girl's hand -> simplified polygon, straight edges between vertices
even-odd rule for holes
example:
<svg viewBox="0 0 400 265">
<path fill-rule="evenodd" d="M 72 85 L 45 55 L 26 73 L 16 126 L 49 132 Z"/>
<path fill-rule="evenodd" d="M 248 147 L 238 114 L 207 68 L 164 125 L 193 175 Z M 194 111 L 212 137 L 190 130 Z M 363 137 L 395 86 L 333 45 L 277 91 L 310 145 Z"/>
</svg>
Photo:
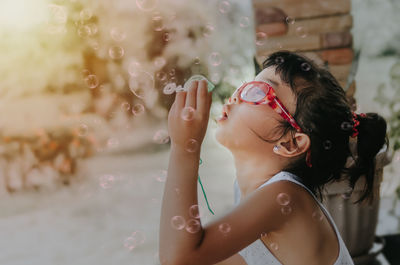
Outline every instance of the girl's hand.
<svg viewBox="0 0 400 265">
<path fill-rule="evenodd" d="M 206 80 L 199 81 L 194 81 L 187 92 L 185 91 L 177 92 L 175 100 L 170 110 L 168 117 L 168 130 L 171 141 L 172 147 L 183 148 L 190 152 L 194 152 L 199 150 L 207 129 L 210 109 L 212 101 L 212 93 L 208 92 Z"/>
</svg>

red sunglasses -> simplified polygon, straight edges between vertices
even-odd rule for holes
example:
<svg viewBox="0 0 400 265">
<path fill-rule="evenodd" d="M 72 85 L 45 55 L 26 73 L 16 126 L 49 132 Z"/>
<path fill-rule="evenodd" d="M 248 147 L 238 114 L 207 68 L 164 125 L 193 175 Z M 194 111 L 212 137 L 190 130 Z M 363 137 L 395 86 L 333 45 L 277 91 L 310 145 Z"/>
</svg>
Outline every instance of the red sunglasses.
<svg viewBox="0 0 400 265">
<path fill-rule="evenodd" d="M 232 103 L 232 99 L 238 94 L 238 99 L 244 102 L 255 105 L 262 104 L 267 104 L 275 111 L 291 124 L 298 132 L 302 132 L 300 127 L 286 108 L 282 103 L 277 97 L 275 92 L 271 85 L 265 82 L 259 81 L 253 81 L 251 82 L 245 83 L 235 91 L 229 99 L 227 103 Z"/>
</svg>

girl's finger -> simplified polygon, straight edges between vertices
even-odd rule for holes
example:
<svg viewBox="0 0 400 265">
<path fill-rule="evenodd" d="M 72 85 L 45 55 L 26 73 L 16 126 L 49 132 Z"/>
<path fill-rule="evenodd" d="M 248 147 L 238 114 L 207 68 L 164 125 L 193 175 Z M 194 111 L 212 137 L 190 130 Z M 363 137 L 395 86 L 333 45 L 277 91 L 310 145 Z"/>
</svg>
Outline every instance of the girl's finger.
<svg viewBox="0 0 400 265">
<path fill-rule="evenodd" d="M 212 104 L 212 92 L 210 92 L 212 91 L 208 92 L 208 98 L 209 102 L 208 109 L 210 109 Z"/>
<path fill-rule="evenodd" d="M 210 110 L 212 102 L 212 92 L 208 92 L 207 95 L 207 99 L 206 110 L 205 114 L 204 114 L 208 121 L 208 119 L 210 114 Z"/>
<path fill-rule="evenodd" d="M 185 107 L 191 107 L 195 109 L 196 109 L 196 96 L 198 88 L 198 81 L 193 81 L 190 86 L 189 90 L 188 90 L 186 99 L 186 103 Z"/>
<path fill-rule="evenodd" d="M 201 80 L 197 91 L 197 108 L 201 114 L 202 113 L 204 115 L 208 109 L 208 102 L 207 83 L 205 80 Z"/>
<path fill-rule="evenodd" d="M 169 111 L 171 113 L 173 113 L 175 111 L 176 107 L 176 99 L 171 106 L 171 107 Z"/>
<path fill-rule="evenodd" d="M 177 111 L 179 111 L 183 108 L 185 107 L 186 96 L 186 92 L 185 91 L 181 91 L 176 93 L 176 96 L 174 104 L 176 104 L 175 108 L 176 108 Z"/>
</svg>

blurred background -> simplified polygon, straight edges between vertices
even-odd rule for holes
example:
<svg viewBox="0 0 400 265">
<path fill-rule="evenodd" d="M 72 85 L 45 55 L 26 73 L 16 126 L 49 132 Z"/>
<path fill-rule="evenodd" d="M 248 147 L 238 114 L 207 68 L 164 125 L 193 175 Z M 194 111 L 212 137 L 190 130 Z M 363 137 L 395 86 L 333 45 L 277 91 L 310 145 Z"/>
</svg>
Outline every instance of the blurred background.
<svg viewBox="0 0 400 265">
<path fill-rule="evenodd" d="M 181 85 L 194 74 L 202 74 L 216 85 L 208 130 L 202 149 L 202 162 L 199 173 L 211 207 L 216 215 L 209 214 L 200 186 L 198 192 L 202 222 L 206 223 L 232 209 L 235 172 L 231 154 L 214 139 L 216 124 L 213 119 L 220 115 L 224 100 L 242 83 L 253 79 L 257 71 L 257 61 L 269 51 L 288 48 L 284 42 L 273 42 L 275 33 L 260 31 L 256 11 L 261 0 L 192 1 L 176 0 L 0 0 L 0 264 L 14 265 L 31 264 L 51 265 L 83 264 L 158 264 L 158 237 L 161 202 L 168 161 L 169 141 L 166 122 L 168 111 L 174 99 L 174 88 Z M 341 82 L 354 100 L 357 112 L 378 112 L 389 121 L 391 142 L 388 158 L 390 162 L 384 169 L 380 192 L 381 196 L 376 235 L 396 235 L 400 233 L 400 154 L 395 151 L 400 148 L 400 16 L 400 2 L 395 0 L 348 0 L 351 22 L 347 29 L 352 37 L 347 44 L 353 52 Z M 283 16 L 284 28 L 296 27 L 297 39 L 291 40 L 302 45 L 316 37 L 301 24 L 306 18 Z M 334 0 L 320 0 L 326 10 L 336 5 Z M 312 11 L 314 6 L 306 3 L 299 9 Z"/>
</svg>

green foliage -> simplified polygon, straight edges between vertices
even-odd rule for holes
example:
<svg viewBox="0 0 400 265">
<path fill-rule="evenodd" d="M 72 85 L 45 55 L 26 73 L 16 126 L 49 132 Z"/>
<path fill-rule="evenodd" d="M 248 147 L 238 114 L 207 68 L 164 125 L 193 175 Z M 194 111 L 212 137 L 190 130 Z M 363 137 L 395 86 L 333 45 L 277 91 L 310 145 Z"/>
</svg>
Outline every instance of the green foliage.
<svg viewBox="0 0 400 265">
<path fill-rule="evenodd" d="M 376 96 L 374 100 L 381 104 L 382 108 L 386 108 L 389 110 L 389 114 L 386 118 L 388 125 L 388 134 L 390 141 L 390 143 L 394 151 L 400 150 L 400 61 L 392 65 L 390 72 L 390 85 L 392 91 L 390 95 L 387 95 L 386 90 L 386 85 L 384 84 L 379 85 Z"/>
<path fill-rule="evenodd" d="M 218 83 L 213 91 L 213 101 L 216 100 L 222 102 L 220 103 L 225 103 L 225 99 L 229 98 L 236 88 L 236 87 L 229 83 L 225 82 L 222 82 Z"/>
<path fill-rule="evenodd" d="M 382 50 L 378 56 L 396 56 L 398 52 L 394 47 L 386 47 L 386 48 Z"/>
</svg>

